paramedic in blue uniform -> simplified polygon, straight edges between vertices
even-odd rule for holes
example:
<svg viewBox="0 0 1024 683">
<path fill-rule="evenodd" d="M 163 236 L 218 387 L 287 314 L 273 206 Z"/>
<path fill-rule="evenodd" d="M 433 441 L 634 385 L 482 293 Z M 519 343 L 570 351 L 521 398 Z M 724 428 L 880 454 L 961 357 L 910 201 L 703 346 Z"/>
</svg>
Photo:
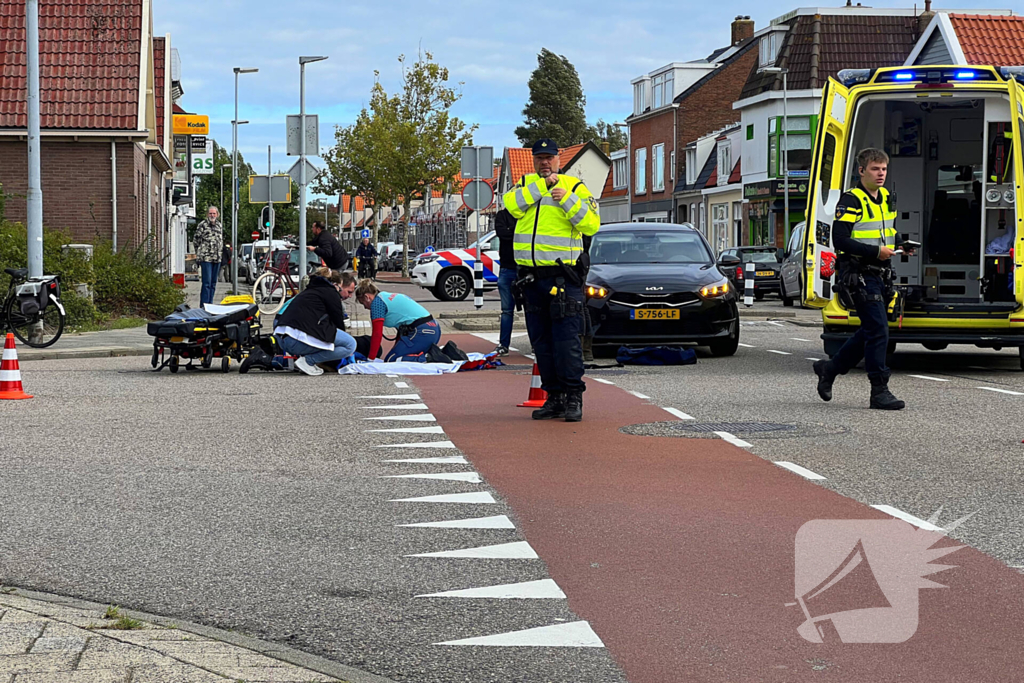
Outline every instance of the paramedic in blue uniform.
<svg viewBox="0 0 1024 683">
<path fill-rule="evenodd" d="M 384 326 L 397 329 L 398 333 L 394 346 L 384 359 L 385 363 L 409 356 L 416 356 L 425 352 L 440 341 L 440 327 L 427 310 L 408 296 L 400 293 L 390 293 L 379 290 L 371 279 L 364 279 L 359 282 L 355 292 L 357 302 L 370 311 L 372 329 L 370 353 L 366 355 L 370 359 L 376 358 L 381 346 Z"/>
</svg>

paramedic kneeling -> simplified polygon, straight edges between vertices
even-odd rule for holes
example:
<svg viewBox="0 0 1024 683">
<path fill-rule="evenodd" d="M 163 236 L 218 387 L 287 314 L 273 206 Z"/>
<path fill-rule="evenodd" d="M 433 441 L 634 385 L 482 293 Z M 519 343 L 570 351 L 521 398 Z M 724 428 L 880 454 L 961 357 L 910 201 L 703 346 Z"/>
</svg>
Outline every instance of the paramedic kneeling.
<svg viewBox="0 0 1024 683">
<path fill-rule="evenodd" d="M 298 370 L 313 377 L 324 373 L 316 364 L 342 360 L 353 355 L 357 342 L 345 331 L 343 299 L 350 297 L 356 284 L 350 273 L 339 273 L 323 267 L 311 276 L 306 289 L 289 302 L 285 311 L 277 317 L 274 333 L 282 350 L 288 355 L 299 356 L 295 364 Z"/>
<path fill-rule="evenodd" d="M 417 360 L 408 358 L 425 352 L 440 340 L 440 328 L 429 312 L 405 294 L 381 292 L 372 280 L 362 279 L 355 291 L 357 301 L 365 308 L 369 310 L 372 326 L 371 346 L 368 358 L 376 358 L 381 346 L 384 326 L 396 328 L 398 332 L 395 344 L 383 361 L 388 362 L 399 360 Z"/>
</svg>

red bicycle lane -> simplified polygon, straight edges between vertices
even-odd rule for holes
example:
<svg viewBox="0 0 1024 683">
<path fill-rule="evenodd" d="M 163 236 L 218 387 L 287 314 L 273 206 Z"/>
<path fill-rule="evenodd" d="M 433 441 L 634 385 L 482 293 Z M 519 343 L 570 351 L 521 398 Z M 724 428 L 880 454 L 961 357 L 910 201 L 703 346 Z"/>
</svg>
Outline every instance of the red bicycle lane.
<svg viewBox="0 0 1024 683">
<path fill-rule="evenodd" d="M 930 577 L 949 588 L 920 590 L 919 626 L 913 638 L 898 644 L 816 644 L 803 640 L 796 630 L 805 618 L 794 602 L 794 540 L 803 523 L 819 519 L 891 519 L 878 511 L 805 480 L 746 451 L 720 440 L 633 436 L 619 431 L 625 425 L 675 420 L 670 414 L 617 388 L 589 381 L 583 423 L 533 422 L 528 409 L 516 407 L 526 396 L 530 380 L 527 365 L 522 372 L 503 370 L 414 378 L 421 394 L 445 432 L 515 512 L 517 524 L 566 595 L 574 612 L 589 622 L 632 682 L 649 683 L 684 681 L 794 681 L 827 679 L 842 681 L 1018 681 L 1024 660 L 1024 623 L 1018 618 L 1024 605 L 1024 576 L 978 550 L 963 548 L 937 562 L 956 567 Z M 466 335 L 452 336 L 465 350 L 489 350 L 485 341 Z M 508 363 L 530 363 L 520 356 L 509 356 Z"/>
</svg>

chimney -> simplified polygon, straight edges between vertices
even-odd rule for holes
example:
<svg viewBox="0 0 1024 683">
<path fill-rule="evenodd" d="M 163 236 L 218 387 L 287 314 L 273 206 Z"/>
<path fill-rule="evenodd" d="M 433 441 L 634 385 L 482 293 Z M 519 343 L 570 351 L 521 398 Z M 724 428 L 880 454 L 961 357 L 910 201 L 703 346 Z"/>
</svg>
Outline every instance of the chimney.
<svg viewBox="0 0 1024 683">
<path fill-rule="evenodd" d="M 754 36 L 754 23 L 749 16 L 737 15 L 731 25 L 731 35 L 732 45 L 736 45 Z"/>
<path fill-rule="evenodd" d="M 610 155 L 610 143 L 606 140 L 601 142 L 600 146 L 603 152 L 606 156 Z"/>
</svg>

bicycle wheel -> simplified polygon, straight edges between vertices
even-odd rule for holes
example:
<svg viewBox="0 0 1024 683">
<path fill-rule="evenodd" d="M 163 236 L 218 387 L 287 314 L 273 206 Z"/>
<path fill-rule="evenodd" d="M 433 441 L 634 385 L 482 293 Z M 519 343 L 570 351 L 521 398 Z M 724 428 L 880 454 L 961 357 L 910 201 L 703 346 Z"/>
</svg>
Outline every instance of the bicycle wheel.
<svg viewBox="0 0 1024 683">
<path fill-rule="evenodd" d="M 51 298 L 45 309 L 40 313 L 30 316 L 22 315 L 16 297 L 11 297 L 7 302 L 4 313 L 4 317 L 9 328 L 22 343 L 35 348 L 46 348 L 55 343 L 61 336 L 65 323 L 65 314 Z"/>
<path fill-rule="evenodd" d="M 265 316 L 275 315 L 283 306 L 288 296 L 289 292 L 284 279 L 279 273 L 268 272 L 261 275 L 254 286 L 253 297 L 261 314 Z"/>
</svg>

